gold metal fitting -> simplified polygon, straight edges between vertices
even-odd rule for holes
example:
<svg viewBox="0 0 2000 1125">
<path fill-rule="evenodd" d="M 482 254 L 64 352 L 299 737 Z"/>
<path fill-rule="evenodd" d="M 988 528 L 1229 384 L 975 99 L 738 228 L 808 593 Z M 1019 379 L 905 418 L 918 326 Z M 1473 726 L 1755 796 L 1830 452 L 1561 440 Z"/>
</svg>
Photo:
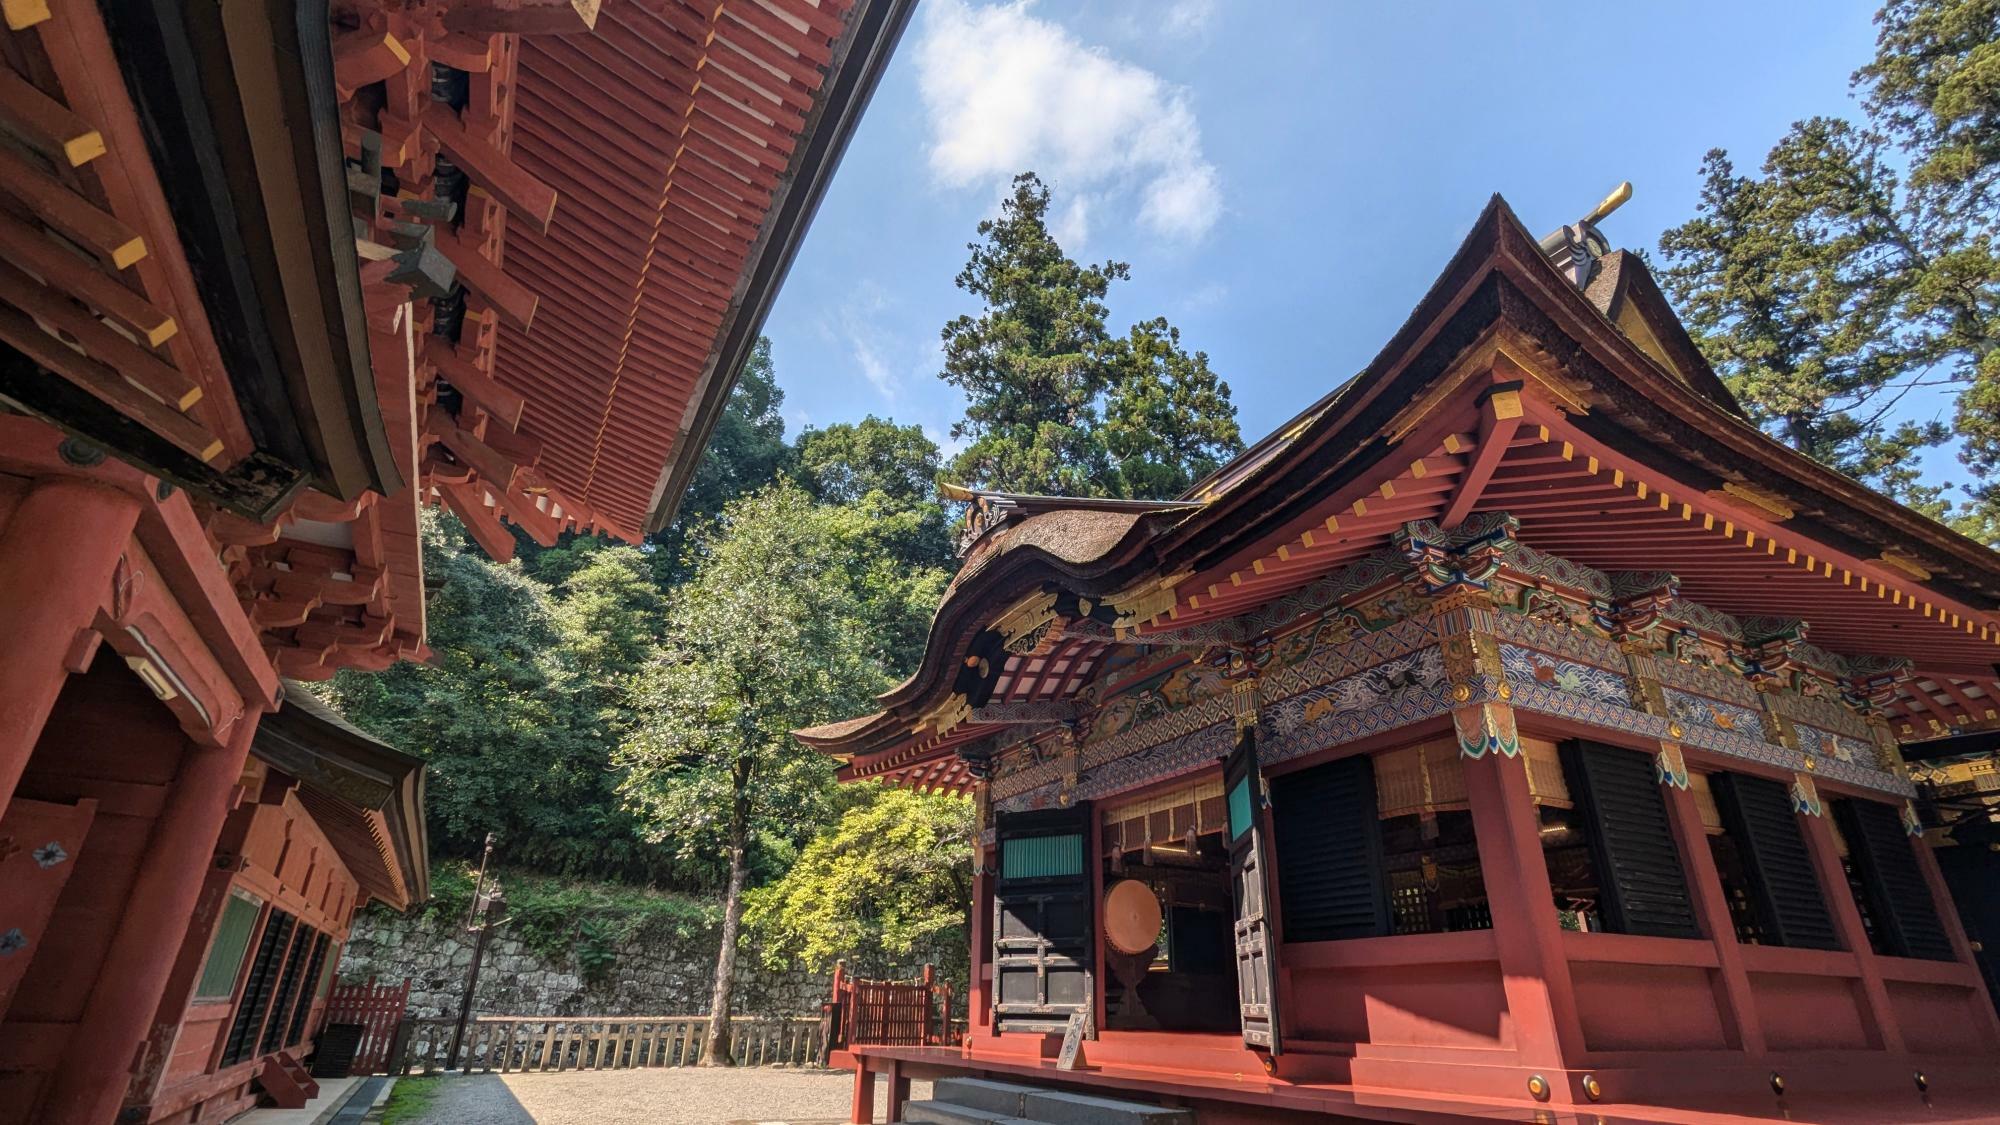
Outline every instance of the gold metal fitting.
<svg viewBox="0 0 2000 1125">
<path fill-rule="evenodd" d="M 1586 1074 L 1581 1080 L 1581 1086 L 1585 1094 L 1590 1101 L 1595 1102 L 1601 1099 L 1602 1091 L 1600 1084 L 1593 1074 Z"/>
<path fill-rule="evenodd" d="M 1550 1088 L 1546 1079 L 1541 1074 L 1534 1074 L 1527 1081 L 1528 1092 L 1537 1100 L 1546 1100 L 1550 1092 Z"/>
</svg>

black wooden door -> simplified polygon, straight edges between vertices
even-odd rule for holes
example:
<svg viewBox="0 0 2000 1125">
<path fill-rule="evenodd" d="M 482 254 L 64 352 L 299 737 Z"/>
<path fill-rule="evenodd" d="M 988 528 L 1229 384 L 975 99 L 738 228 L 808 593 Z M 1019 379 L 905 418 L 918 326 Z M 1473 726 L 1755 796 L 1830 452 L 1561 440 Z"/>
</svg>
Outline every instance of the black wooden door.
<svg viewBox="0 0 2000 1125">
<path fill-rule="evenodd" d="M 1262 783 L 1256 760 L 1254 731 L 1244 731 L 1224 765 L 1224 786 L 1227 805 L 1231 884 L 1234 903 L 1234 939 L 1242 1035 L 1247 1045 L 1281 1053 L 1275 958 L 1275 938 L 1270 907 L 1268 849 L 1261 815 Z"/>
<path fill-rule="evenodd" d="M 1087 803 L 1070 809 L 998 815 L 995 824 L 1001 862 L 994 893 L 994 1025 L 997 1031 L 1062 1032 L 1073 1014 L 1083 1012 L 1090 1027 L 1095 1025 L 1090 1013 L 1094 993 L 1092 880 L 1087 861 L 1090 818 Z"/>
</svg>

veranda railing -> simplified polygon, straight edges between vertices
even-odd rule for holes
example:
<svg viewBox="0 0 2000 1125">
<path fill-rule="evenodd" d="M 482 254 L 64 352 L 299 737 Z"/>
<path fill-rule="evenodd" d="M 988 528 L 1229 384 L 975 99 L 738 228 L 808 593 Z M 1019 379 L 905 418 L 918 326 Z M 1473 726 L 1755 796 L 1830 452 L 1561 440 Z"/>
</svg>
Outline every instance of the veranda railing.
<svg viewBox="0 0 2000 1125">
<path fill-rule="evenodd" d="M 693 1065 L 699 1061 L 709 1021 L 706 1016 L 629 1017 L 579 1017 L 481 1016 L 469 1023 L 460 1056 L 460 1067 L 467 1072 L 588 1071 Z M 740 1066 L 818 1066 L 822 1057 L 824 1034 L 819 1017 L 775 1018 L 732 1017 L 732 1059 Z M 446 1018 L 407 1020 L 401 1073 L 434 1073 L 446 1068 L 455 1020 Z"/>
</svg>

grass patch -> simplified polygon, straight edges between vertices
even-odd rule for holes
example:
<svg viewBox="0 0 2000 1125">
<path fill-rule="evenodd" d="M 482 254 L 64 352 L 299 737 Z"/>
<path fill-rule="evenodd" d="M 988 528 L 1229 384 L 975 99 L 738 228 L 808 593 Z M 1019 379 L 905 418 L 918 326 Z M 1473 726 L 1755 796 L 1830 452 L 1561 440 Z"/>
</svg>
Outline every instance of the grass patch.
<svg viewBox="0 0 2000 1125">
<path fill-rule="evenodd" d="M 440 1093 L 441 1077 L 403 1077 L 396 1081 L 386 1102 L 381 1120 L 386 1125 L 412 1125 L 423 1120 L 429 1113 L 431 1105 Z"/>
</svg>

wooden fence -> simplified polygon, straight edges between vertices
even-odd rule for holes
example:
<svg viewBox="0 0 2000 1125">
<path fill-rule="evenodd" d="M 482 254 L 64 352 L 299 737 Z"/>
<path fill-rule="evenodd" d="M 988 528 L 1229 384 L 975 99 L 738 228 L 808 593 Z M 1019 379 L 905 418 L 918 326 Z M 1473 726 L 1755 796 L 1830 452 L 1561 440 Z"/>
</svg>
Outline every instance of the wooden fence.
<svg viewBox="0 0 2000 1125">
<path fill-rule="evenodd" d="M 704 1016 L 648 1017 L 584 1017 L 482 1016 L 468 1023 L 459 1062 L 465 1072 L 584 1071 L 693 1065 L 699 1060 L 709 1020 Z M 734 1017 L 732 1023 L 732 1059 L 740 1066 L 819 1066 L 825 1044 L 822 1022 L 817 1016 L 783 1019 Z M 434 1073 L 447 1067 L 455 1019 L 407 1020 L 401 1073 Z"/>
<path fill-rule="evenodd" d="M 864 979 L 847 976 L 844 963 L 836 966 L 832 985 L 833 999 L 827 1006 L 829 1024 L 834 1030 L 834 1048 L 856 1045 L 922 1046 L 956 1043 L 961 1026 L 950 1018 L 951 994 L 948 982 L 938 978 L 932 965 L 925 965 L 920 977 L 906 981 Z"/>
<path fill-rule="evenodd" d="M 359 1025 L 363 1029 L 349 1072 L 358 1075 L 389 1073 L 393 1047 L 405 1013 L 410 982 L 406 977 L 399 986 L 379 985 L 372 976 L 366 984 L 337 985 L 330 991 L 320 1026 L 339 1024 Z"/>
</svg>

